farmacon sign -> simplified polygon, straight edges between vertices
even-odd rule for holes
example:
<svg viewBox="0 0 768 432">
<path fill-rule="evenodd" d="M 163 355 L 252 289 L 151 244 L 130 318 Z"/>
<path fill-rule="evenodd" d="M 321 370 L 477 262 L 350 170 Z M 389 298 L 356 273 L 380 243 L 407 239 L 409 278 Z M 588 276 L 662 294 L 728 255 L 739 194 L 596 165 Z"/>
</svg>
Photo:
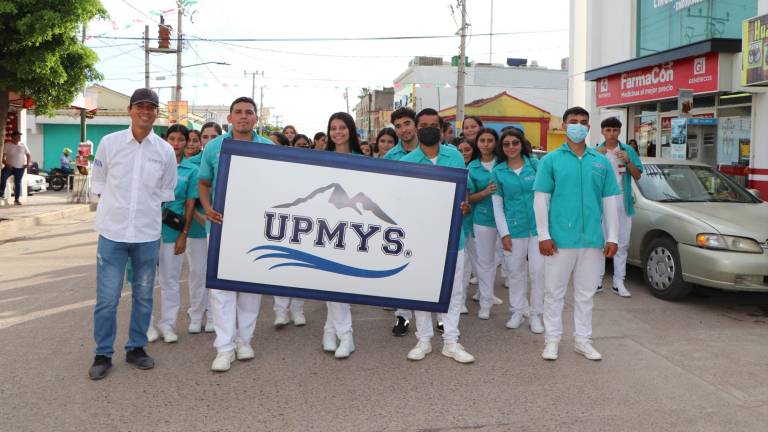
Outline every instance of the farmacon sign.
<svg viewBox="0 0 768 432">
<path fill-rule="evenodd" d="M 596 85 L 597 107 L 622 105 L 677 97 L 679 88 L 693 89 L 694 94 L 718 91 L 718 53 L 709 53 L 703 56 L 687 58 L 637 70 L 614 75 L 597 80 Z"/>
</svg>

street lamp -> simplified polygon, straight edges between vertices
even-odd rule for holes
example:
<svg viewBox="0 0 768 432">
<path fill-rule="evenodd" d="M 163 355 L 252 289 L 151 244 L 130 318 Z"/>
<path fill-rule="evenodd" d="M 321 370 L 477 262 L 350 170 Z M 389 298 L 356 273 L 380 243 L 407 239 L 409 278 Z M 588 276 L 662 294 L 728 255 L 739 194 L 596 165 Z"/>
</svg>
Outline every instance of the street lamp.
<svg viewBox="0 0 768 432">
<path fill-rule="evenodd" d="M 176 100 L 179 101 L 181 100 L 181 82 L 182 76 L 181 69 L 186 68 L 203 65 L 210 64 L 224 65 L 229 66 L 229 63 L 224 62 L 208 61 L 210 62 L 205 62 L 183 66 L 179 65 L 177 69 L 177 77 Z"/>
</svg>

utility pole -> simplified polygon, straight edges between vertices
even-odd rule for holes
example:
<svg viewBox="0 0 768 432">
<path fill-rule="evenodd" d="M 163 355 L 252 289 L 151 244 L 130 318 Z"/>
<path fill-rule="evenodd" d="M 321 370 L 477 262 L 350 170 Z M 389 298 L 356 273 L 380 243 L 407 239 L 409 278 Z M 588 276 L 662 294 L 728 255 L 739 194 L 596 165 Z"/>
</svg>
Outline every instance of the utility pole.
<svg viewBox="0 0 768 432">
<path fill-rule="evenodd" d="M 372 139 L 372 122 L 371 117 L 372 105 L 372 101 L 373 91 L 369 89 L 368 98 L 368 137 L 369 143 Z"/>
<path fill-rule="evenodd" d="M 458 67 L 457 86 L 456 124 L 456 129 L 463 129 L 464 111 L 464 85 L 465 81 L 466 43 L 466 0 L 458 0 L 458 5 L 461 10 L 460 46 L 459 63 Z"/>
<path fill-rule="evenodd" d="M 346 111 L 348 114 L 350 110 L 349 107 L 349 97 L 348 92 L 349 88 L 347 87 L 344 92 L 344 96 L 346 103 Z"/>
<path fill-rule="evenodd" d="M 257 123 L 257 130 L 259 134 L 261 134 L 263 122 L 263 112 L 262 108 L 263 104 L 263 84 L 261 88 L 261 93 L 260 102 L 257 111 L 258 118 Z M 255 102 L 255 84 L 256 76 L 259 75 L 263 78 L 264 74 L 264 71 L 251 71 L 253 72 L 244 71 L 245 76 L 251 75 L 252 79 L 252 90 L 251 97 Z"/>
<path fill-rule="evenodd" d="M 85 106 L 81 108 L 80 113 L 80 142 L 83 143 L 86 141 L 86 108 Z M 84 21 L 82 28 L 82 42 L 84 46 L 86 39 L 87 25 Z M 85 105 L 85 94 L 84 92 L 83 97 L 84 105 Z"/>
<path fill-rule="evenodd" d="M 180 0 L 177 0 L 177 45 L 176 49 L 177 59 L 177 72 L 176 70 L 177 79 L 175 100 L 180 102 L 181 98 L 182 78 L 182 25 L 183 7 Z"/>
<path fill-rule="evenodd" d="M 262 134 L 263 130 L 264 122 L 264 114 L 265 112 L 263 103 L 264 97 L 264 93 L 263 91 L 264 87 L 263 84 L 260 88 L 260 95 L 259 110 L 258 125 L 257 129 L 259 134 Z"/>
<path fill-rule="evenodd" d="M 149 35 L 149 26 L 145 24 L 144 39 L 145 63 L 145 88 L 150 88 L 150 74 L 149 70 L 150 64 L 150 58 Z"/>
<path fill-rule="evenodd" d="M 493 49 L 493 12 L 494 0 L 491 0 L 490 7 L 490 20 L 489 43 L 489 63 L 491 64 L 493 63 L 492 59 Z"/>
</svg>

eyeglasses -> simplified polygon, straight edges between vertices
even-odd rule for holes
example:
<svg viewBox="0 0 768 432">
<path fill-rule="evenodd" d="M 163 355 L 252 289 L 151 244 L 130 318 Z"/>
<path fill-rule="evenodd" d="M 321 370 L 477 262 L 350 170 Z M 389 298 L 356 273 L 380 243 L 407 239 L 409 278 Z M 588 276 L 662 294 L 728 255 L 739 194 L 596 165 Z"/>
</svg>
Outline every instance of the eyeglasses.
<svg viewBox="0 0 768 432">
<path fill-rule="evenodd" d="M 521 141 L 516 139 L 512 140 L 506 141 L 505 140 L 502 144 L 503 147 L 508 147 L 517 146 L 521 145 Z"/>
</svg>

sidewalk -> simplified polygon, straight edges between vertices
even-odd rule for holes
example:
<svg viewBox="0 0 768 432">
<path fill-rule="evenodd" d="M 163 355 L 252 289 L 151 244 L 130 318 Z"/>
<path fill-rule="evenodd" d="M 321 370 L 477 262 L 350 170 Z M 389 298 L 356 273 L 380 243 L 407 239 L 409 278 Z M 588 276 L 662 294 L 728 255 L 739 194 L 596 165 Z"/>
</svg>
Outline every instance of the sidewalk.
<svg viewBox="0 0 768 432">
<path fill-rule="evenodd" d="M 11 199 L 9 205 L 0 206 L 0 240 L 5 240 L 23 235 L 22 228 L 36 226 L 48 221 L 70 217 L 75 215 L 90 212 L 90 204 L 76 204 L 68 202 L 66 191 L 57 192 L 50 190 L 27 197 L 25 204 L 16 207 Z"/>
</svg>

